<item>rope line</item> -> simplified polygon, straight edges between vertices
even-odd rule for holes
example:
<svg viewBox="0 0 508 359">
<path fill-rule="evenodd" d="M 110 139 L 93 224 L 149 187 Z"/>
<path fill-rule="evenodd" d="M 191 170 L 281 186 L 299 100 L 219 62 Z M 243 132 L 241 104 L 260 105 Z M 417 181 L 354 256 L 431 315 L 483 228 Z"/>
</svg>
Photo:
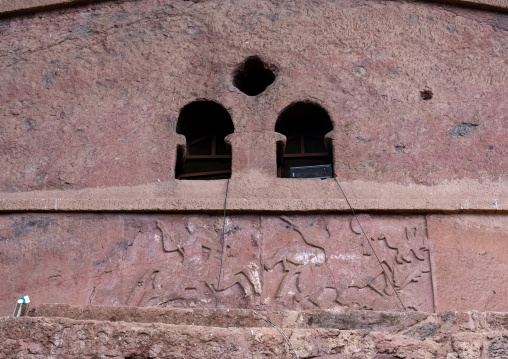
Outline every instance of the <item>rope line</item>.
<svg viewBox="0 0 508 359">
<path fill-rule="evenodd" d="M 290 348 L 294 353 L 297 359 L 300 359 L 298 354 L 292 345 L 287 335 L 267 317 L 262 315 L 256 311 L 254 310 L 253 312 L 258 315 L 269 324 L 273 327 L 279 331 L 284 338 L 288 344 Z"/>
<path fill-rule="evenodd" d="M 407 310 L 402 301 L 398 293 L 395 289 L 394 285 L 388 276 L 384 267 L 383 267 L 381 262 L 379 258 L 365 232 L 356 214 L 354 209 L 350 203 L 341 186 L 337 178 L 338 177 L 333 177 L 335 180 L 341 192 L 353 214 L 353 215 L 357 222 L 365 238 L 376 258 L 382 270 L 386 280 L 388 281 L 402 307 L 406 312 Z"/>
<path fill-rule="evenodd" d="M 215 308 L 219 307 L 218 306 L 219 299 L 220 283 L 222 274 L 223 262 L 224 247 L 225 241 L 225 226 L 226 212 L 227 196 L 228 198 L 229 183 L 230 179 L 228 177 L 227 181 L 226 192 L 224 204 L 223 222 L 222 231 L 222 244 L 221 253 L 220 268 L 218 282 L 217 286 L 216 297 Z"/>
</svg>

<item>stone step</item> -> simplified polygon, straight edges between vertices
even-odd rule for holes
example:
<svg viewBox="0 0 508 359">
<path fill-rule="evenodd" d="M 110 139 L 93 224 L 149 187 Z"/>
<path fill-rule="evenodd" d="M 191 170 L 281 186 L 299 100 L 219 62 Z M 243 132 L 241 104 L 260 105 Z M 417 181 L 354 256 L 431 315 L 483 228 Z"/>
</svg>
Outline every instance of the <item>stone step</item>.
<svg viewBox="0 0 508 359">
<path fill-rule="evenodd" d="M 388 312 L 366 311 L 348 311 L 340 312 L 319 310 L 311 311 L 258 311 L 250 309 L 224 308 L 213 309 L 199 308 L 163 308 L 143 307 L 77 306 L 64 304 L 42 304 L 29 310 L 29 317 L 59 317 L 77 320 L 89 320 L 119 322 L 156 323 L 217 327 L 271 327 L 266 319 L 278 327 L 299 329 L 322 328 L 350 330 L 368 329 L 396 333 L 426 320 L 432 314 L 420 312 Z"/>
<path fill-rule="evenodd" d="M 120 359 L 146 358 L 320 358 L 324 359 L 339 358 L 504 358 L 508 352 L 508 314 L 491 312 L 450 312 L 438 314 L 415 312 L 404 313 L 359 311 L 339 312 L 316 311 L 302 312 L 259 312 L 251 310 L 222 308 L 217 310 L 203 309 L 108 307 L 49 304 L 37 306 L 30 311 L 30 316 L 18 318 L 6 317 L 0 318 L 0 358 L 116 358 Z"/>
</svg>

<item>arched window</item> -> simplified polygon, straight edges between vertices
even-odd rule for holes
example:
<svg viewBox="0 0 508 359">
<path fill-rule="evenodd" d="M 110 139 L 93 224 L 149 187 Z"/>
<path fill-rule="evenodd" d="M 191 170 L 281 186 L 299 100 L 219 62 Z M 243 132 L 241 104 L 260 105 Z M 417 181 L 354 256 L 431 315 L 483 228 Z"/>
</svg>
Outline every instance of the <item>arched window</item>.
<svg viewBox="0 0 508 359">
<path fill-rule="evenodd" d="M 218 103 L 203 100 L 193 102 L 183 107 L 179 116 L 176 129 L 176 133 L 183 134 L 186 138 L 186 145 L 185 150 L 178 150 L 177 159 L 175 178 L 179 179 L 193 179 L 206 180 L 230 178 L 231 174 L 231 164 L 232 158 L 230 149 L 224 140 L 227 135 L 234 132 L 234 128 L 231 117 L 226 109 Z"/>
<path fill-rule="evenodd" d="M 297 175 L 291 175 L 291 168 L 295 167 L 320 166 L 318 173 L 328 174 L 325 177 L 332 175 L 331 171 L 333 167 L 333 157 L 331 143 L 325 143 L 325 135 L 333 129 L 331 120 L 326 110 L 316 104 L 309 102 L 296 102 L 286 107 L 280 114 L 275 125 L 275 131 L 286 136 L 286 147 L 278 146 L 277 161 L 278 177 L 300 177 Z M 321 177 L 318 175 L 311 175 L 311 177 Z M 312 173 L 313 169 L 310 167 L 309 169 Z"/>
</svg>

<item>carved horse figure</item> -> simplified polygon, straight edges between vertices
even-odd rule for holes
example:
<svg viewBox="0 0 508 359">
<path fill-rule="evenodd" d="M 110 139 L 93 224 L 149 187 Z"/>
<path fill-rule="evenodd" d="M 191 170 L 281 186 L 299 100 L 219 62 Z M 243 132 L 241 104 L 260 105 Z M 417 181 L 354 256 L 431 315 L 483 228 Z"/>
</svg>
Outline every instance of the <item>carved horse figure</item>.
<svg viewBox="0 0 508 359">
<path fill-rule="evenodd" d="M 215 291 L 208 284 L 207 279 L 210 275 L 210 262 L 203 257 L 203 248 L 210 252 L 214 245 L 212 240 L 204 236 L 196 234 L 191 228 L 187 227 L 190 236 L 177 240 L 167 224 L 161 221 L 157 221 L 157 225 L 162 234 L 162 243 L 164 252 L 169 253 L 178 252 L 181 256 L 181 261 L 175 260 L 165 261 L 149 269 L 138 279 L 127 300 L 127 305 L 140 306 L 152 305 L 161 306 L 176 300 L 193 301 L 198 301 L 206 298 L 206 292 L 211 294 Z"/>
<path fill-rule="evenodd" d="M 281 298 L 288 287 L 290 281 L 295 275 L 299 275 L 299 278 L 315 278 L 314 273 L 315 269 L 327 265 L 326 251 L 323 245 L 329 238 L 318 238 L 296 224 L 286 216 L 281 216 L 282 220 L 290 225 L 301 237 L 306 245 L 296 245 L 277 250 L 272 257 L 264 261 L 264 266 L 265 270 L 272 270 L 277 263 L 282 263 L 283 270 L 285 273 L 283 278 L 280 283 L 276 294 L 276 298 Z M 307 283 L 307 280 L 298 280 L 297 287 L 299 291 L 295 296 L 295 300 L 299 302 L 306 297 L 315 305 L 319 306 L 319 297 L 325 288 L 330 288 L 336 290 L 335 285 L 311 283 Z"/>
</svg>

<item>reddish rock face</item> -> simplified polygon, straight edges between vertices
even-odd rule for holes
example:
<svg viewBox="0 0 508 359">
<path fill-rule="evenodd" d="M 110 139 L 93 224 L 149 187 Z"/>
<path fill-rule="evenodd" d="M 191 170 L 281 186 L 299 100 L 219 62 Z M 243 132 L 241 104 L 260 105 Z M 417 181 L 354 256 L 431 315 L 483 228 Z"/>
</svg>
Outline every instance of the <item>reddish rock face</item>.
<svg viewBox="0 0 508 359">
<path fill-rule="evenodd" d="M 506 207 L 507 137 L 508 16 L 417 2 L 346 1 L 317 3 L 257 1 L 168 1 L 148 0 L 104 3 L 0 20 L 0 212 L 0 315 L 10 314 L 17 299 L 29 293 L 34 304 L 49 302 L 114 306 L 209 308 L 215 307 L 281 311 L 319 309 L 341 312 L 353 309 L 431 311 L 465 309 L 508 311 L 508 287 L 502 280 L 508 268 L 504 236 Z M 348 184 L 346 192 L 361 211 L 360 221 L 368 238 L 351 215 L 335 180 L 277 178 L 278 164 L 297 135 L 301 154 L 312 140 L 302 128 L 304 122 L 319 124 L 320 141 L 314 154 L 333 156 L 333 173 Z M 231 162 L 231 195 L 225 222 L 219 214 L 225 199 L 226 181 L 175 181 L 176 170 L 194 155 L 204 160 L 185 147 L 192 140 L 198 149 L 204 138 L 190 138 L 189 132 L 207 129 L 214 155 Z M 200 121 L 183 123 L 182 108 L 203 100 L 216 103 L 226 122 L 216 134 L 202 109 Z M 446 345 L 473 357 L 485 354 L 484 338 L 462 332 Z M 365 345 L 375 346 L 380 358 L 395 355 L 398 349 L 389 339 L 375 338 Z M 421 354 L 411 341 L 400 357 L 440 355 L 433 343 Z M 408 335 L 420 338 L 433 331 L 432 326 L 409 329 Z M 461 211 L 485 211 L 486 216 L 462 216 Z M 491 345 L 502 352 L 504 343 L 501 339 Z M 304 109 L 305 122 L 293 108 Z M 490 212 L 503 211 L 497 218 Z"/>
<path fill-rule="evenodd" d="M 226 216 L 222 276 L 218 284 L 221 259 L 222 217 L 205 215 L 47 215 L 33 214 L 3 217 L 1 228 L 2 276 L 9 279 L 3 288 L 0 300 L 3 315 L 9 315 L 14 298 L 29 293 L 35 303 L 48 302 L 109 305 L 214 308 L 217 297 L 219 307 L 259 308 L 267 310 L 292 309 L 349 309 L 404 310 L 393 290 L 398 292 L 400 299 L 409 310 L 433 311 L 433 298 L 428 247 L 424 217 L 360 216 L 371 243 L 365 240 L 355 220 L 350 216 L 315 215 L 311 216 Z M 374 250 L 382 264 L 375 259 Z"/>
<path fill-rule="evenodd" d="M 464 12 L 431 4 L 365 1 L 324 2 L 319 4 L 277 3 L 261 0 L 240 4 L 230 1 L 145 1 L 98 4 L 49 13 L 0 20 L 1 47 L 0 60 L 0 131 L 1 155 L 0 191 L 6 192 L 148 184 L 173 180 L 177 145 L 176 124 L 181 108 L 200 98 L 221 103 L 230 113 L 238 140 L 232 145 L 234 175 L 253 169 L 276 176 L 275 137 L 270 145 L 253 137 L 273 135 L 279 113 L 294 101 L 314 101 L 328 112 L 333 124 L 332 138 L 335 169 L 340 178 L 382 182 L 437 184 L 450 180 L 475 179 L 483 181 L 505 180 L 508 164 L 505 120 L 508 113 L 506 75 L 508 57 L 506 15 Z M 249 57 L 257 55 L 273 72 L 276 80 L 257 96 L 250 96 L 233 86 L 235 70 Z"/>
<path fill-rule="evenodd" d="M 262 358 L 384 358 L 500 358 L 504 356 L 508 347 L 506 338 L 503 334 L 507 330 L 506 314 L 498 313 L 458 312 L 448 312 L 436 314 L 351 311 L 342 314 L 326 311 L 296 312 L 255 312 L 248 310 L 190 310 L 172 309 L 160 310 L 135 308 L 77 307 L 56 305 L 39 307 L 32 314 L 36 318 L 0 318 L 0 355 L 10 358 L 25 357 L 93 358 L 106 355 L 114 359 L 137 358 Z"/>
<path fill-rule="evenodd" d="M 467 308 L 477 308 L 479 302 L 485 310 L 500 311 L 507 311 L 506 298 L 508 291 L 504 278 L 508 272 L 507 256 L 508 252 L 508 242 L 506 237 L 507 223 L 505 216 L 470 215 L 472 216 L 430 216 L 428 221 L 429 229 L 429 236 L 433 237 L 432 244 L 434 262 L 436 269 L 434 279 L 436 286 L 436 299 L 438 306 L 441 310 L 451 310 Z"/>
</svg>

